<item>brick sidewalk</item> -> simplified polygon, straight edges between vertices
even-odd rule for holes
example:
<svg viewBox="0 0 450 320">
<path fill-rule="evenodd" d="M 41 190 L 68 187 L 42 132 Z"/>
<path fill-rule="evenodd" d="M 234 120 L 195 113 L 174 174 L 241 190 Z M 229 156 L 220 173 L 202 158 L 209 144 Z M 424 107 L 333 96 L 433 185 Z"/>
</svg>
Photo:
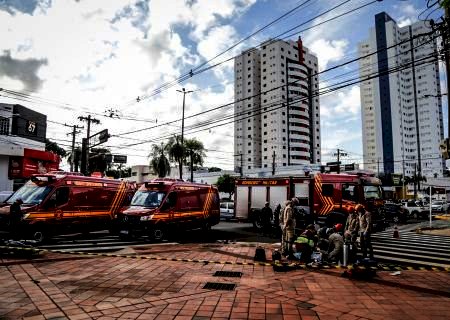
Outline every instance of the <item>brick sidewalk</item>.
<svg viewBox="0 0 450 320">
<path fill-rule="evenodd" d="M 48 254 L 35 261 L 16 259 L 3 259 L 0 268 L 0 319 L 212 319 L 403 319 L 447 319 L 450 312 L 450 274 L 446 272 L 416 271 L 404 271 L 395 277 L 389 272 L 379 272 L 372 282 L 343 279 L 340 270 L 317 271 L 297 270 L 284 273 L 276 273 L 271 266 L 259 266 L 148 260 L 142 259 L 98 257 L 90 258 L 52 254 Z M 243 244 L 196 244 L 192 245 L 173 245 L 135 248 L 134 253 L 153 256 L 211 260 L 234 262 L 252 262 L 255 247 Z M 202 289 L 206 282 L 234 283 L 237 287 L 232 291 L 219 291 Z M 242 278 L 214 277 L 215 271 L 238 271 L 243 273 Z M 269 258 L 271 246 L 267 244 L 267 255 Z"/>
</svg>

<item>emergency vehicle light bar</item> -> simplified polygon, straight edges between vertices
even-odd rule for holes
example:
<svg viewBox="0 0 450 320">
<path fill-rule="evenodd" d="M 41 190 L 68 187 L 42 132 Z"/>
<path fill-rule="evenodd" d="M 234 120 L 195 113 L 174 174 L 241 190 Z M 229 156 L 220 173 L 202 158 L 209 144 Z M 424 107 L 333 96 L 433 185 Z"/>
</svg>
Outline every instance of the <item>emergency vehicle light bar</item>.
<svg viewBox="0 0 450 320">
<path fill-rule="evenodd" d="M 145 187 L 148 188 L 158 188 L 164 185 L 164 182 L 162 181 L 158 182 L 145 182 Z"/>
<path fill-rule="evenodd" d="M 55 181 L 56 179 L 56 177 L 52 175 L 38 176 L 35 175 L 31 177 L 30 180 L 35 183 L 42 183 L 46 182 L 50 183 Z"/>
</svg>

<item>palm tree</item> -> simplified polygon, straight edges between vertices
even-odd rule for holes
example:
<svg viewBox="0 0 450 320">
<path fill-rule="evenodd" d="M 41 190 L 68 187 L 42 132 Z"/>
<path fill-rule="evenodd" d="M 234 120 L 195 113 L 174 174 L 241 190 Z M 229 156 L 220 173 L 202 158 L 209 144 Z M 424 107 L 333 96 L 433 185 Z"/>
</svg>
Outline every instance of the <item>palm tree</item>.
<svg viewBox="0 0 450 320">
<path fill-rule="evenodd" d="M 171 137 L 168 142 L 167 144 L 168 148 L 169 159 L 174 162 L 178 163 L 180 175 L 180 179 L 182 179 L 182 165 L 183 167 L 185 149 L 183 145 L 181 143 L 181 136 L 177 135 Z"/>
<path fill-rule="evenodd" d="M 152 146 L 152 150 L 149 156 L 149 157 L 153 158 L 150 161 L 150 165 L 152 168 L 154 172 L 158 174 L 158 177 L 162 178 L 169 174 L 170 174 L 170 163 L 166 155 L 168 153 L 169 149 L 169 145 L 167 144 L 161 143 L 161 145 L 153 144 Z"/>
<path fill-rule="evenodd" d="M 187 155 L 189 155 L 189 160 L 186 159 L 186 164 L 190 164 L 191 179 L 191 183 L 193 180 L 193 171 L 194 165 L 203 165 L 203 161 L 206 156 L 205 151 L 205 149 L 203 143 L 195 138 L 191 138 L 193 139 L 186 139 L 184 142 Z"/>
</svg>

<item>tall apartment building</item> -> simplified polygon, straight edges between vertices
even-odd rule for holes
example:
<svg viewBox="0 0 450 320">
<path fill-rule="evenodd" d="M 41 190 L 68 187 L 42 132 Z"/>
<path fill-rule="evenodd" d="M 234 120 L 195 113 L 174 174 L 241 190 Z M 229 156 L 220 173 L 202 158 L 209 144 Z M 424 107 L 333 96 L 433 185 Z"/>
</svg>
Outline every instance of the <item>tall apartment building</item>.
<svg viewBox="0 0 450 320">
<path fill-rule="evenodd" d="M 422 21 L 401 28 L 389 15 L 383 12 L 375 15 L 375 27 L 370 30 L 369 38 L 359 44 L 360 68 L 360 77 L 368 80 L 361 83 L 360 91 L 361 101 L 363 148 L 364 165 L 367 169 L 380 172 L 405 174 L 407 176 L 413 176 L 415 170 L 425 176 L 443 176 L 443 164 L 438 146 L 443 138 L 443 121 L 436 42 L 430 36 L 418 36 L 430 32 L 430 28 Z M 369 77 L 380 74 L 380 77 Z M 365 57 L 374 52 L 378 53 Z"/>
<path fill-rule="evenodd" d="M 318 91 L 318 68 L 317 57 L 311 53 L 303 45 L 301 39 L 296 41 L 269 40 L 261 44 L 259 49 L 253 48 L 245 51 L 234 60 L 235 75 L 235 101 L 234 114 L 236 119 L 234 133 L 235 168 L 243 167 L 243 171 L 256 169 L 271 170 L 274 162 L 277 167 L 303 164 L 320 163 L 320 115 Z"/>
</svg>

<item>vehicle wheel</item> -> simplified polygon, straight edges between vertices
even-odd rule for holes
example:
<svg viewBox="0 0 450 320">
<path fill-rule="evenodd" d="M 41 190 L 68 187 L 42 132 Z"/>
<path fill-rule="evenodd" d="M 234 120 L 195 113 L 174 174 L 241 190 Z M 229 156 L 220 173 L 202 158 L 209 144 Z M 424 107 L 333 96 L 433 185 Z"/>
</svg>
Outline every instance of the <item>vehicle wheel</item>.
<svg viewBox="0 0 450 320">
<path fill-rule="evenodd" d="M 397 224 L 398 223 L 400 222 L 400 219 L 398 215 L 395 215 L 393 218 L 393 222 Z"/>
<path fill-rule="evenodd" d="M 412 215 L 413 219 L 417 219 L 415 220 L 419 219 L 419 212 L 415 211 L 413 213 L 412 211 L 411 217 Z"/>
<path fill-rule="evenodd" d="M 346 220 L 346 216 L 344 213 L 338 212 L 331 212 L 327 218 L 326 222 L 326 226 L 330 227 L 330 228 L 339 223 L 344 224 L 345 226 Z"/>
<path fill-rule="evenodd" d="M 204 228 L 202 228 L 205 233 L 209 233 L 211 230 L 211 226 L 209 222 L 207 221 L 205 221 L 203 227 Z"/>
<path fill-rule="evenodd" d="M 255 217 L 254 221 L 253 219 L 253 224 L 254 228 L 258 230 L 262 230 L 263 229 L 263 225 L 261 219 L 259 217 Z"/>
<path fill-rule="evenodd" d="M 37 230 L 33 230 L 31 234 L 32 240 L 34 240 L 37 244 L 41 244 L 45 242 L 47 239 L 45 232 L 41 229 L 35 229 Z"/>
<path fill-rule="evenodd" d="M 167 236 L 167 229 L 165 226 L 161 225 L 155 225 L 151 232 L 151 238 L 156 241 L 160 242 L 164 240 Z"/>
</svg>

